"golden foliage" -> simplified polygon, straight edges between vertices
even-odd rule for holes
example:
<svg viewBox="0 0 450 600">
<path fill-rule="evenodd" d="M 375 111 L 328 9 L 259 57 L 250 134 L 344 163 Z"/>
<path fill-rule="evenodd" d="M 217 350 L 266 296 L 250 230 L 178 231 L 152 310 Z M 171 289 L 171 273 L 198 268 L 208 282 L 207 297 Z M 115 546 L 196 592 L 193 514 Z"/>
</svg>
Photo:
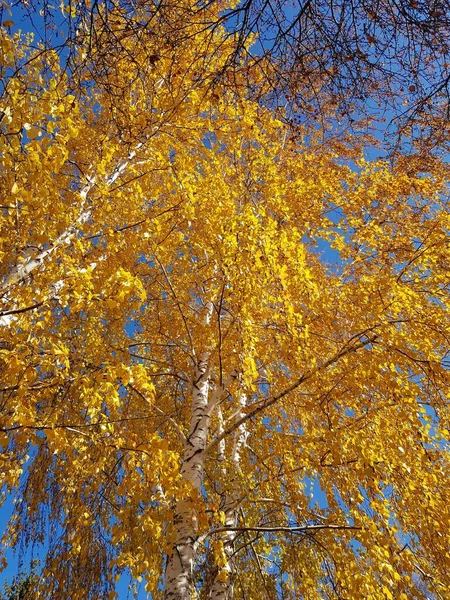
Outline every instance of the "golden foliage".
<svg viewBox="0 0 450 600">
<path fill-rule="evenodd" d="M 436 162 L 407 170 L 338 155 L 313 137 L 294 135 L 269 112 L 253 102 L 246 82 L 262 84 L 257 72 L 244 66 L 240 91 L 210 86 L 234 40 L 218 27 L 213 35 L 193 19 L 183 45 L 170 46 L 170 19 L 166 31 L 143 30 L 141 45 L 126 36 L 120 11 L 110 16 L 118 36 L 97 36 L 88 61 L 79 45 L 77 87 L 54 52 L 43 52 L 20 34 L 1 33 L 3 89 L 0 146 L 2 204 L 0 217 L 1 331 L 1 472 L 5 489 L 20 500 L 4 541 L 39 540 L 49 549 L 41 597 L 62 598 L 114 597 L 115 580 L 125 567 L 157 598 L 160 594 L 165 558 L 175 538 L 173 518 L 175 503 L 184 497 L 198 522 L 200 542 L 195 574 L 200 588 L 212 563 L 226 581 L 228 560 L 220 534 L 226 524 L 220 501 L 231 487 L 240 489 L 233 561 L 236 598 L 368 598 L 425 598 L 425 587 L 438 599 L 450 595 L 448 411 L 449 389 L 448 248 L 449 214 L 446 199 L 446 169 Z M 192 491 L 180 475 L 191 412 L 193 365 L 207 351 L 211 389 L 225 388 L 212 410 L 202 492 Z M 231 458 L 239 441 L 239 465 Z M 151 43 L 154 60 L 146 63 Z"/>
</svg>

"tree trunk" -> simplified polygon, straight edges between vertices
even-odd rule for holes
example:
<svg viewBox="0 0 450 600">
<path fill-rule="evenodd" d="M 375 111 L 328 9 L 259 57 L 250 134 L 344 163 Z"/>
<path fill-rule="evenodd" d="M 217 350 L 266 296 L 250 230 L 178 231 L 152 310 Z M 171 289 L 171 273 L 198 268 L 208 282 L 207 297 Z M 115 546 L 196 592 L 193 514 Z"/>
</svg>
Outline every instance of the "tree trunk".
<svg viewBox="0 0 450 600">
<path fill-rule="evenodd" d="M 234 595 L 233 567 L 232 563 L 234 551 L 234 543 L 236 535 L 236 531 L 226 531 L 220 534 L 220 539 L 222 543 L 226 562 L 221 569 L 217 568 L 215 572 L 214 580 L 208 595 L 210 600 L 233 600 Z M 225 522 L 223 526 L 233 528 L 237 526 L 237 505 L 239 501 L 239 492 L 236 479 L 240 466 L 240 453 L 242 448 L 245 444 L 247 436 L 246 426 L 242 423 L 237 430 L 231 454 L 232 463 L 235 471 L 231 478 L 232 482 L 232 488 L 224 493 L 220 509 L 225 513 Z M 242 393 L 239 399 L 240 411 L 238 418 L 243 416 L 246 403 L 246 395 Z M 221 445 L 224 439 L 219 445 L 219 460 L 224 459 L 225 457 L 224 447 Z"/>
<path fill-rule="evenodd" d="M 220 540 L 222 541 L 224 553 L 226 560 L 226 564 L 221 567 L 215 569 L 214 581 L 209 592 L 209 600 L 233 600 L 234 597 L 233 574 L 232 560 L 234 551 L 234 541 L 236 534 L 234 531 L 220 533 Z M 236 503 L 236 499 L 231 495 L 227 494 L 224 498 L 223 502 L 220 508 L 225 514 L 225 527 L 236 527 L 237 520 Z"/>
<path fill-rule="evenodd" d="M 195 491 L 200 497 L 204 462 L 204 454 L 208 433 L 210 417 L 208 411 L 209 375 L 208 363 L 209 355 L 205 353 L 199 360 L 196 367 L 193 383 L 192 396 L 192 407 L 190 431 L 186 442 L 182 470 L 182 478 L 190 487 L 195 492 L 177 503 L 174 516 L 175 540 L 171 553 L 167 561 L 165 579 L 165 600 L 192 600 L 196 595 L 193 577 L 193 571 L 198 535 L 198 508 L 196 504 Z"/>
</svg>

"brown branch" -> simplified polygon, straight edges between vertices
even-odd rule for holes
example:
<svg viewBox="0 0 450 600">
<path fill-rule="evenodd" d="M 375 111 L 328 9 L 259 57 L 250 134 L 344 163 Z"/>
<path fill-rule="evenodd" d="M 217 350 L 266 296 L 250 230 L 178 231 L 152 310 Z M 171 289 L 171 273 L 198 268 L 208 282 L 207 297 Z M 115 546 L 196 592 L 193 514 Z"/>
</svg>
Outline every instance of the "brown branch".
<svg viewBox="0 0 450 600">
<path fill-rule="evenodd" d="M 188 324 L 183 310 L 182 309 L 179 301 L 175 291 L 165 268 L 162 264 L 155 252 L 154 257 L 159 266 L 170 289 L 184 324 L 191 347 L 193 353 L 195 353 L 194 345 Z"/>
<path fill-rule="evenodd" d="M 170 422 L 177 432 L 183 445 L 185 444 L 187 440 L 185 435 L 182 429 L 175 419 L 174 419 L 154 404 L 151 403 L 140 391 L 130 384 L 126 384 L 128 385 L 124 387 L 130 388 L 134 392 L 142 399 L 151 405 L 151 408 L 160 415 Z"/>
<path fill-rule="evenodd" d="M 313 377 L 314 375 L 335 363 L 341 358 L 352 352 L 354 352 L 372 343 L 378 338 L 376 334 L 367 339 L 351 346 L 346 345 L 341 350 L 328 360 L 307 372 L 302 375 L 289 386 L 274 396 L 264 399 L 249 407 L 250 410 L 246 414 L 224 430 L 221 434 L 214 439 L 204 451 L 205 454 L 209 454 L 220 442 L 223 439 L 231 434 L 243 424 L 258 414 L 264 411 L 288 394 L 296 389 L 302 384 Z"/>
<path fill-rule="evenodd" d="M 23 313 L 38 308 L 44 304 L 44 302 L 40 302 L 35 304 L 24 308 L 16 309 L 0 312 L 0 317 L 17 314 Z"/>
<path fill-rule="evenodd" d="M 130 421 L 145 420 L 153 418 L 153 415 L 145 415 L 141 417 L 130 417 L 98 421 L 89 423 L 83 423 L 71 424 L 73 423 L 63 424 L 58 423 L 51 425 L 25 425 L 19 424 L 4 428 L 0 428 L 0 432 L 6 433 L 24 429 L 35 430 L 40 431 L 62 429 L 66 429 L 72 431 L 76 431 L 84 436 L 84 433 L 78 432 L 77 429 L 84 428 L 89 428 L 107 424 L 121 423 Z"/>
<path fill-rule="evenodd" d="M 250 532 L 275 533 L 279 532 L 286 533 L 307 533 L 312 531 L 329 530 L 361 530 L 363 527 L 347 525 L 324 525 L 294 526 L 290 527 L 288 526 L 260 527 L 256 526 L 254 527 L 250 526 L 234 527 L 221 527 L 208 532 L 207 536 L 219 533 L 232 531 L 239 532 Z"/>
</svg>

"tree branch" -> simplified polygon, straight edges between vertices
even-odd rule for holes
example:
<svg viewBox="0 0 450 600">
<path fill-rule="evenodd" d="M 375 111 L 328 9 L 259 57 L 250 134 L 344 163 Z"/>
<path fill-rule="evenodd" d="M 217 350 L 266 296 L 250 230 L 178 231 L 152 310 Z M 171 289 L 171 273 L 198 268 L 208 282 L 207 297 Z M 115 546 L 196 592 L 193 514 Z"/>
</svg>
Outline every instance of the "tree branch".
<svg viewBox="0 0 450 600">
<path fill-rule="evenodd" d="M 249 412 L 228 427 L 207 446 L 204 451 L 208 455 L 220 442 L 224 438 L 231 434 L 243 424 L 258 414 L 264 411 L 285 396 L 296 389 L 302 384 L 313 377 L 314 375 L 335 363 L 341 358 L 346 355 L 372 343 L 378 338 L 376 334 L 367 339 L 349 347 L 347 343 L 341 350 L 328 360 L 307 372 L 300 377 L 289 386 L 277 394 L 271 397 L 263 399 L 259 402 L 249 407 Z"/>
<path fill-rule="evenodd" d="M 221 533 L 230 531 L 241 532 L 252 532 L 275 533 L 279 532 L 288 533 L 307 533 L 312 531 L 329 530 L 361 530 L 363 527 L 347 525 L 324 525 L 295 526 L 291 527 L 287 526 L 262 527 L 254 526 L 256 527 L 249 526 L 223 527 L 215 529 L 207 533 L 206 537 L 217 533 Z"/>
<path fill-rule="evenodd" d="M 151 408 L 155 410 L 158 414 L 162 416 L 170 422 L 173 426 L 177 432 L 183 445 L 185 444 L 187 440 L 185 435 L 178 423 L 169 415 L 168 415 L 162 410 L 154 404 L 150 403 L 146 397 L 138 390 L 130 384 L 126 384 L 128 385 L 124 387 L 130 388 L 133 391 L 142 399 L 151 405 Z"/>
<path fill-rule="evenodd" d="M 2 317 L 23 313 L 28 311 L 33 310 L 43 305 L 44 303 L 45 302 L 40 302 L 33 305 L 24 308 L 16 309 L 9 310 L 0 312 L 0 318 Z"/>
</svg>

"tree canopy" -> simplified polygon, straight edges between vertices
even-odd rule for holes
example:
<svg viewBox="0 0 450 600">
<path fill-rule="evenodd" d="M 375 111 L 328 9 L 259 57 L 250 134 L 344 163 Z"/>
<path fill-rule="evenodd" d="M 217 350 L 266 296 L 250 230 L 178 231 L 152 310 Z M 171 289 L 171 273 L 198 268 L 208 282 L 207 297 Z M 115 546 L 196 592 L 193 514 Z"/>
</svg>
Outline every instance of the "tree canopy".
<svg viewBox="0 0 450 600">
<path fill-rule="evenodd" d="M 104 70 L 112 48 L 126 52 L 130 45 L 140 44 L 150 63 L 156 61 L 165 44 L 182 45 L 193 36 L 189 23 L 202 24 L 205 29 L 204 41 L 218 29 L 233 42 L 222 48 L 222 64 L 213 75 L 207 72 L 210 84 L 236 85 L 234 70 L 240 70 L 243 60 L 261 64 L 269 88 L 261 98 L 263 102 L 290 108 L 283 116 L 293 125 L 306 122 L 320 128 L 322 133 L 339 122 L 339 130 L 368 131 L 384 138 L 391 152 L 406 146 L 422 153 L 437 152 L 448 147 L 450 62 L 450 4 L 448 0 L 411 0 L 400 2 L 389 0 L 293 0 L 287 3 L 276 0 L 261 0 L 186 2 L 134 0 L 64 1 L 57 6 L 47 0 L 19 0 L 13 3 L 14 15 L 5 1 L 0 8 L 5 25 L 30 25 L 44 47 L 56 49 L 74 70 L 78 69 L 80 52 L 97 64 L 96 69 Z M 159 36 L 162 27 L 165 37 L 163 43 L 151 44 L 147 53 L 142 43 L 142 36 Z M 110 43 L 92 58 L 90 53 L 106 35 Z M 119 11 L 122 19 L 120 25 L 115 18 Z"/>
<path fill-rule="evenodd" d="M 316 127 L 291 123 L 260 98 L 269 93 L 270 61 L 236 58 L 231 71 L 229 60 L 239 41 L 218 23 L 229 5 L 208 4 L 199 15 L 186 0 L 160 13 L 157 31 L 145 26 L 128 35 L 131 17 L 127 7 L 108 8 L 108 29 L 73 47 L 70 58 L 32 42 L 31 34 L 1 32 L 3 90 L 1 95 L 0 340 L 0 457 L 3 488 L 18 501 L 4 541 L 8 546 L 41 542 L 47 554 L 38 588 L 42 598 L 116 598 L 115 583 L 125 569 L 157 599 L 384 599 L 447 598 L 450 592 L 448 409 L 449 391 L 449 220 L 446 165 L 427 155 L 398 156 L 394 163 L 367 160 L 357 146 L 323 137 Z M 135 5 L 134 23 L 142 24 L 150 11 L 145 3 Z"/>
</svg>

